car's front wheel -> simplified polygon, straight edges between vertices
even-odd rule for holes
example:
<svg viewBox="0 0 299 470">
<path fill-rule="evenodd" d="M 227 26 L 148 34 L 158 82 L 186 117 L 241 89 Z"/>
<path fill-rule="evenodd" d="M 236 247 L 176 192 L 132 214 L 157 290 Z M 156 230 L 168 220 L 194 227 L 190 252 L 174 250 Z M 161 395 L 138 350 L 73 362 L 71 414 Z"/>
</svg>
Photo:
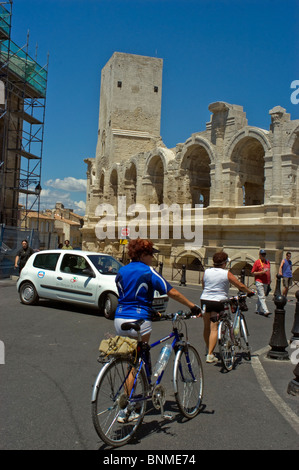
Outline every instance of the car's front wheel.
<svg viewBox="0 0 299 470">
<path fill-rule="evenodd" d="M 103 311 L 105 318 L 112 320 L 114 319 L 115 312 L 118 304 L 118 297 L 111 293 L 109 293 L 105 295 L 103 303 Z"/>
<path fill-rule="evenodd" d="M 33 284 L 29 282 L 25 282 L 21 285 L 19 293 L 20 295 L 20 299 L 23 304 L 29 305 L 33 305 L 37 303 L 39 298 L 36 290 Z"/>
</svg>

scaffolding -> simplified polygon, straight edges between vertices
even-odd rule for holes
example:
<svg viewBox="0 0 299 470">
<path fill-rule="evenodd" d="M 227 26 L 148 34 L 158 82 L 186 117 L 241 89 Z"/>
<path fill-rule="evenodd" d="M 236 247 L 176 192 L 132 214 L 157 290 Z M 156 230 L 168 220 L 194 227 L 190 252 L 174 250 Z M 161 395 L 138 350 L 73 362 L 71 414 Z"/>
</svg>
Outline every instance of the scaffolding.
<svg viewBox="0 0 299 470">
<path fill-rule="evenodd" d="M 27 228 L 27 214 L 34 209 L 39 214 L 40 204 L 42 158 L 45 116 L 48 63 L 43 67 L 28 55 L 29 39 L 28 32 L 26 43 L 22 48 L 15 44 L 11 38 L 12 0 L 0 2 L 0 98 L 0 145 L 1 158 L 0 163 L 0 182 L 1 186 L 0 201 L 0 224 L 5 224 L 11 226 Z"/>
</svg>

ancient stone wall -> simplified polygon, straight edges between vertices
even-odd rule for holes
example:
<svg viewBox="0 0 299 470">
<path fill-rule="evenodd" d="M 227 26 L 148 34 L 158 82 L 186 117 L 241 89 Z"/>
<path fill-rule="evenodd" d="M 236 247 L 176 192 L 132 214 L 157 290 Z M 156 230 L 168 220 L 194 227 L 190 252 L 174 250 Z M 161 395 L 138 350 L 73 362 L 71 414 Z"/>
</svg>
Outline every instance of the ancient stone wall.
<svg viewBox="0 0 299 470">
<path fill-rule="evenodd" d="M 155 235 L 154 240 L 161 250 L 159 258 L 165 264 L 172 264 L 188 258 L 198 260 L 203 266 L 210 265 L 213 254 L 216 250 L 225 250 L 238 268 L 254 262 L 260 248 L 266 248 L 275 275 L 280 261 L 286 249 L 292 251 L 294 266 L 298 261 L 298 279 L 299 275 L 299 216 L 298 212 L 299 196 L 299 120 L 292 121 L 285 109 L 277 105 L 269 111 L 269 130 L 248 125 L 245 113 L 242 106 L 221 102 L 210 103 L 211 118 L 204 131 L 194 133 L 183 143 L 178 143 L 174 149 L 167 149 L 160 136 L 161 91 L 162 63 L 160 59 L 115 53 L 103 70 L 102 76 L 98 143 L 95 158 L 87 159 L 87 208 L 83 230 L 83 248 L 109 251 L 118 257 L 124 246 L 119 244 L 119 233 L 115 230 L 115 238 L 98 239 L 95 228 L 103 216 L 98 208 L 105 204 L 113 205 L 116 218 L 120 216 L 122 224 L 139 226 L 141 237 Z M 190 245 L 186 248 L 183 223 L 189 221 L 194 230 L 198 209 L 203 215 L 203 241 L 201 246 Z M 165 225 L 161 218 L 162 203 L 169 209 L 173 204 L 174 212 L 169 213 L 168 239 L 162 230 Z M 143 213 L 142 217 L 136 212 L 130 215 L 128 208 L 132 204 Z M 159 220 L 157 231 L 150 231 L 154 221 Z M 189 206 L 189 212 L 183 213 L 184 204 Z M 157 210 L 151 212 L 154 204 Z"/>
</svg>

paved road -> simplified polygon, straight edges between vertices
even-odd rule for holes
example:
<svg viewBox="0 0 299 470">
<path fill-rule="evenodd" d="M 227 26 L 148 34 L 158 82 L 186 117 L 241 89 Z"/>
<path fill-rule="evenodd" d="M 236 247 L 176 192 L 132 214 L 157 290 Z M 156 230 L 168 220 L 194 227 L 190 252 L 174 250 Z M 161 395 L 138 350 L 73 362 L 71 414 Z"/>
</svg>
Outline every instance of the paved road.
<svg viewBox="0 0 299 470">
<path fill-rule="evenodd" d="M 42 300 L 38 306 L 28 307 L 20 303 L 13 283 L 0 281 L 1 310 L 0 319 L 0 339 L 5 343 L 5 365 L 0 365 L 1 378 L 0 431 L 1 439 L 0 448 L 14 450 L 30 449 L 65 450 L 101 450 L 105 448 L 92 427 L 90 401 L 93 383 L 99 370 L 97 359 L 99 343 L 105 332 L 114 332 L 112 322 L 99 316 L 93 311 Z M 203 364 L 205 377 L 204 407 L 202 412 L 192 421 L 180 418 L 171 389 L 171 375 L 165 376 L 168 389 L 166 409 L 174 414 L 174 420 L 170 422 L 163 420 L 157 411 L 150 407 L 136 439 L 122 449 L 132 452 L 136 450 L 172 450 L 259 449 L 263 450 L 278 449 L 299 450 L 299 397 L 287 395 L 287 385 L 294 377 L 293 373 L 294 365 L 289 361 L 274 361 L 266 358 L 266 350 L 272 333 L 273 317 L 266 318 L 253 314 L 255 299 L 249 299 L 247 318 L 253 355 L 252 363 L 242 362 L 231 372 L 223 373 L 219 364 Z M 203 359 L 205 350 L 202 337 L 203 323 L 201 319 L 191 319 L 187 322 L 190 341 L 197 346 Z M 294 318 L 295 300 L 286 305 L 286 334 L 289 339 Z M 152 339 L 157 339 L 169 331 L 171 322 L 159 322 L 154 324 Z M 192 300 L 198 300 L 200 289 L 193 287 L 177 287 Z M 169 301 L 169 311 L 174 311 L 179 304 Z M 157 348 L 152 351 L 153 361 L 159 352 Z M 271 310 L 274 311 L 274 303 L 270 301 Z"/>
</svg>

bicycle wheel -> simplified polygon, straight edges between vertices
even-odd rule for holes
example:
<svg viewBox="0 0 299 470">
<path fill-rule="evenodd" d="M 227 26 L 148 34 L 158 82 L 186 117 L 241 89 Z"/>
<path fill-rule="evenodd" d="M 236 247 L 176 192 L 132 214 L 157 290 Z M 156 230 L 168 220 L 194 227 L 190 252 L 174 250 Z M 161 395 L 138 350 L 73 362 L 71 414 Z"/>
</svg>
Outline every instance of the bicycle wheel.
<svg viewBox="0 0 299 470">
<path fill-rule="evenodd" d="M 107 444 L 114 447 L 122 446 L 130 441 L 143 419 L 146 408 L 146 402 L 147 380 L 143 369 L 138 373 L 134 387 L 129 399 L 127 387 L 129 375 L 135 373 L 134 365 L 129 358 L 114 358 L 109 364 L 103 368 L 96 381 L 92 402 L 92 417 L 94 426 L 100 438 Z M 130 419 L 135 418 L 131 422 Z"/>
<path fill-rule="evenodd" d="M 219 325 L 218 330 L 218 336 L 219 352 L 222 364 L 224 368 L 228 371 L 232 370 L 234 364 L 235 356 L 235 350 L 233 342 L 231 335 L 231 327 L 230 323 L 226 321 L 222 321 Z"/>
<path fill-rule="evenodd" d="M 175 397 L 176 401 L 181 412 L 186 418 L 194 418 L 198 413 L 202 402 L 203 392 L 203 372 L 200 357 L 196 349 L 192 345 L 187 345 L 183 348 L 179 349 L 176 355 L 174 365 L 174 373 L 173 373 Z"/>
<path fill-rule="evenodd" d="M 244 358 L 248 360 L 249 362 L 251 359 L 251 349 L 248 340 L 248 332 L 245 318 L 241 318 L 240 325 L 240 346 L 241 348 L 244 352 Z"/>
</svg>

